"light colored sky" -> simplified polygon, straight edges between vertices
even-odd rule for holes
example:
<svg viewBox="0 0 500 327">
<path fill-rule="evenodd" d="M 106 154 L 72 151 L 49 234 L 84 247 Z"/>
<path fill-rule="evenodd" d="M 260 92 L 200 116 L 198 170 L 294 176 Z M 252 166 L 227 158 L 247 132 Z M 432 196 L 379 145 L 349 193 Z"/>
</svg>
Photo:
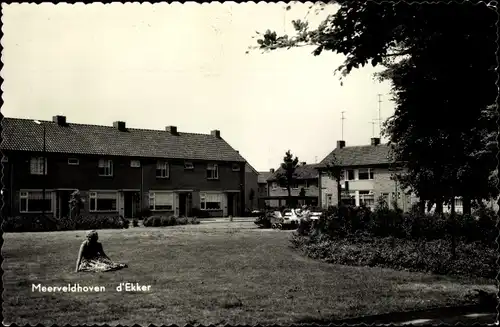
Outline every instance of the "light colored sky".
<svg viewBox="0 0 500 327">
<path fill-rule="evenodd" d="M 377 118 L 378 94 L 382 94 L 381 112 L 384 119 L 393 114 L 394 106 L 389 100 L 389 83 L 380 84 L 373 79 L 374 68 L 368 67 L 353 72 L 341 86 L 333 72 L 343 61 L 343 55 L 327 53 L 314 57 L 308 47 L 264 53 L 256 49 L 246 54 L 248 46 L 255 45 L 255 31 L 275 30 L 279 33 L 292 33 L 291 19 L 304 18 L 310 4 L 295 4 L 290 11 L 285 11 L 282 4 L 252 3 L 238 4 L 227 2 L 204 4 L 93 4 L 89 5 L 45 4 L 2 4 L 3 36 L 3 115 L 13 117 L 50 120 L 53 115 L 64 114 L 69 122 L 108 125 L 117 120 L 126 121 L 127 126 L 136 128 L 161 129 L 168 125 L 176 125 L 180 132 L 210 133 L 213 129 L 221 129 L 221 136 L 244 156 L 255 169 L 262 171 L 278 166 L 288 148 L 303 161 L 310 163 L 318 162 L 332 150 L 341 136 L 341 111 L 345 111 L 344 135 L 347 145 L 368 144 L 372 135 L 372 119 Z M 312 27 L 324 17 L 325 12 L 317 16 L 310 14 Z"/>
</svg>

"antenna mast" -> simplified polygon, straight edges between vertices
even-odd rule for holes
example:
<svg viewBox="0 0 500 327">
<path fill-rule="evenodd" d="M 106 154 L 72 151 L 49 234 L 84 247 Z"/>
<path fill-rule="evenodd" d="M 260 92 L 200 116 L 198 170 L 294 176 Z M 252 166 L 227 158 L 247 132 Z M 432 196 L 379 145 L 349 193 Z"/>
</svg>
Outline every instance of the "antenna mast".
<svg viewBox="0 0 500 327">
<path fill-rule="evenodd" d="M 344 119 L 345 121 L 344 115 L 345 111 L 341 111 L 341 140 L 344 140 Z"/>
<path fill-rule="evenodd" d="M 372 121 L 368 123 L 372 124 L 372 137 L 375 137 L 375 124 L 376 124 L 375 120 L 372 120 Z"/>
<path fill-rule="evenodd" d="M 381 102 L 382 102 L 381 98 L 382 94 L 378 94 L 378 114 L 379 132 L 379 136 L 381 139 L 382 135 L 381 135 L 382 133 L 381 126 L 382 121 L 381 116 Z"/>
</svg>

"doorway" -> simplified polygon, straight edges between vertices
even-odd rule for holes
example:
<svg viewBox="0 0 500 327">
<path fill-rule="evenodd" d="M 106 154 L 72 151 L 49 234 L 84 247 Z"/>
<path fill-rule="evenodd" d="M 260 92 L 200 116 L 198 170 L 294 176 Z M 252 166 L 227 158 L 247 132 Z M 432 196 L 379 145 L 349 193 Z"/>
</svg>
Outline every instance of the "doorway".
<svg viewBox="0 0 500 327">
<path fill-rule="evenodd" d="M 234 194 L 232 193 L 227 193 L 227 215 L 230 216 L 234 216 Z"/>
<path fill-rule="evenodd" d="M 180 193 L 179 196 L 179 216 L 187 216 L 187 193 Z"/>
<path fill-rule="evenodd" d="M 124 218 L 134 218 L 136 215 L 138 210 L 139 200 L 139 196 L 138 192 L 134 191 L 126 191 L 124 192 L 123 193 L 123 214 Z"/>
<path fill-rule="evenodd" d="M 70 206 L 71 194 L 75 191 L 73 190 L 57 190 L 56 201 L 56 211 L 55 216 L 58 218 L 69 218 L 70 212 Z"/>
</svg>

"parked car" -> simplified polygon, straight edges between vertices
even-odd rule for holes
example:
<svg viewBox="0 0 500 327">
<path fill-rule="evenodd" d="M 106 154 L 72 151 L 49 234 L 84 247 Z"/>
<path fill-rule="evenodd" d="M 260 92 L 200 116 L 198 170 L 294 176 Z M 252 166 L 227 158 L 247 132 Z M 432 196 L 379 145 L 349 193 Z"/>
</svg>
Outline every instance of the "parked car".
<svg viewBox="0 0 500 327">
<path fill-rule="evenodd" d="M 309 219 L 314 220 L 319 220 L 324 214 L 324 210 L 318 207 L 314 207 L 309 210 Z"/>
<path fill-rule="evenodd" d="M 282 223 L 282 229 L 295 228 L 297 227 L 299 223 L 301 218 L 294 209 L 285 209 L 283 212 L 282 216 L 282 220 L 281 225 Z"/>
</svg>

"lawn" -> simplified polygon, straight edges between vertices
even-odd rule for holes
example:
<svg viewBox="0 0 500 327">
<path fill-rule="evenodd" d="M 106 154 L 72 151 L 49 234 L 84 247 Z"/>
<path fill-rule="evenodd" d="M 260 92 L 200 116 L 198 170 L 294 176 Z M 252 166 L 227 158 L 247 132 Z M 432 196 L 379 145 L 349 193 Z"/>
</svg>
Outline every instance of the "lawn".
<svg viewBox="0 0 500 327">
<path fill-rule="evenodd" d="M 3 255 L 4 284 L 3 303 L 4 324 L 100 324 L 107 323 L 111 325 L 184 324 L 289 324 L 309 319 L 340 318 L 377 314 L 461 303 L 468 292 L 475 288 L 494 289 L 494 281 L 463 279 L 377 268 L 340 266 L 324 263 L 303 257 L 289 247 L 290 232 L 273 230 L 258 230 L 252 222 L 235 222 L 231 223 L 205 223 L 194 225 L 160 228 L 137 227 L 126 230 L 101 230 L 99 235 L 107 254 L 115 261 L 128 263 L 130 267 L 120 271 L 97 274 L 87 273 L 73 273 L 77 252 L 85 231 L 9 234 L 4 234 Z M 32 283 L 48 286 L 64 286 L 70 284 L 104 286 L 107 291 L 99 293 L 46 293 L 32 292 Z M 149 292 L 117 292 L 115 288 L 121 282 L 129 282 L 152 286 Z"/>
</svg>

